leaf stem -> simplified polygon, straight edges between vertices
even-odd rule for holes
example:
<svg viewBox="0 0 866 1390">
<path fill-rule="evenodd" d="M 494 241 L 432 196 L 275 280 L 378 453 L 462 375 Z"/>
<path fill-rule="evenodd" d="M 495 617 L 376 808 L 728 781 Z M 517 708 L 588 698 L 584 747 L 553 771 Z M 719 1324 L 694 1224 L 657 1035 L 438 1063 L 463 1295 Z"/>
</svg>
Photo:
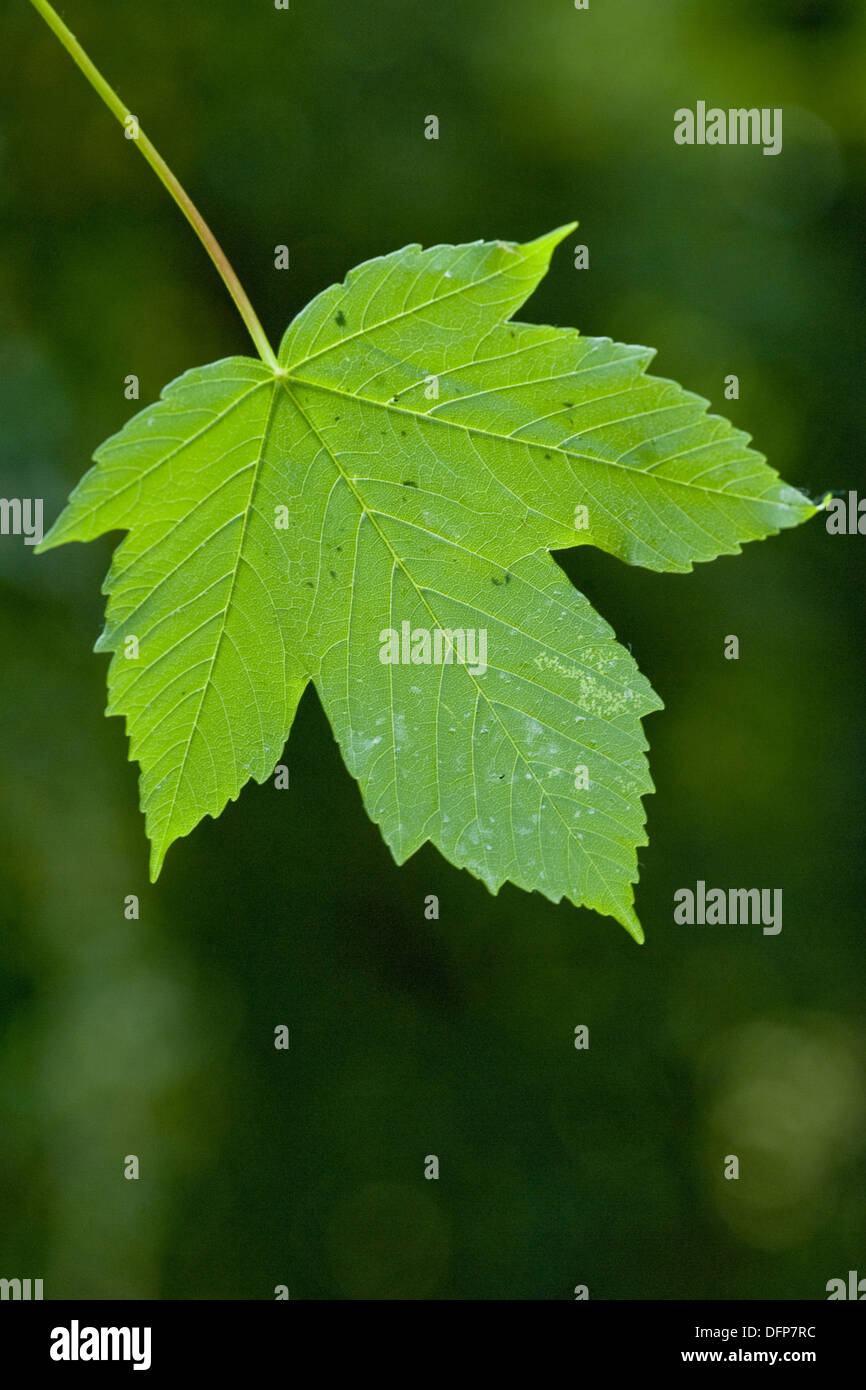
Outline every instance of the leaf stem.
<svg viewBox="0 0 866 1390">
<path fill-rule="evenodd" d="M 263 361 L 275 371 L 279 370 L 276 356 L 257 315 L 228 259 L 208 225 L 176 177 L 140 127 L 134 141 L 144 157 L 193 228 L 211 259 L 237 308 Z M 138 124 L 136 119 L 92 62 L 68 27 L 64 24 L 48 0 L 30 0 L 96 91 L 121 124 L 127 126 L 130 117 Z"/>
</svg>

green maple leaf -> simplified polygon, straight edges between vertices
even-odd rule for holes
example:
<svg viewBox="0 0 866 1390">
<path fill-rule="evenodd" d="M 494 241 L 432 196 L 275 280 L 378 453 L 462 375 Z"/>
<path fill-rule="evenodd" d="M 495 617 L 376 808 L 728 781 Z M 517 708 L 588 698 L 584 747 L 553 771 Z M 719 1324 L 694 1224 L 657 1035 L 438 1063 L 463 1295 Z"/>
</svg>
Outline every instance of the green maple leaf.
<svg viewBox="0 0 866 1390">
<path fill-rule="evenodd" d="M 505 881 L 611 915 L 642 941 L 633 901 L 637 847 L 646 842 L 641 797 L 651 790 L 641 718 L 662 704 L 611 630 L 552 560 L 549 551 L 588 543 L 651 569 L 680 571 L 807 519 L 816 509 L 748 447 L 748 438 L 675 383 L 645 375 L 652 351 L 510 319 L 538 283 L 568 226 L 524 246 L 501 242 L 405 249 L 361 265 L 310 303 L 285 332 L 276 367 L 237 356 L 186 373 L 102 447 L 41 549 L 124 529 L 106 583 L 107 623 L 96 650 L 111 651 L 108 713 L 125 716 L 132 758 L 138 760 L 155 879 L 170 844 L 275 768 L 305 684 L 314 682 L 349 769 L 399 864 L 428 840 L 495 891 Z"/>
</svg>

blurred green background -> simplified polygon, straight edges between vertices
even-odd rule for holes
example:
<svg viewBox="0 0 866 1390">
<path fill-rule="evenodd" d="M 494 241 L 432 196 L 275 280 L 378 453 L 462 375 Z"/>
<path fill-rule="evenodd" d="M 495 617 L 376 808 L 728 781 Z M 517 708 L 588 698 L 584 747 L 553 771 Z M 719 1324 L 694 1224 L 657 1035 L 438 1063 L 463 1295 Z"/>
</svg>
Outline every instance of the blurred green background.
<svg viewBox="0 0 866 1390">
<path fill-rule="evenodd" d="M 647 722 L 655 784 L 636 903 L 648 937 L 642 950 L 611 920 L 507 888 L 496 898 L 427 848 L 399 870 L 366 815 L 310 689 L 285 750 L 291 788 L 256 787 L 173 849 L 158 886 L 148 885 L 146 844 L 121 720 L 104 720 L 106 658 L 93 655 L 111 540 L 36 557 L 17 538 L 0 537 L 0 1277 L 44 1277 L 46 1298 L 272 1298 L 278 1283 L 307 1299 L 562 1299 L 585 1283 L 592 1298 L 824 1298 L 827 1279 L 866 1269 L 862 861 L 864 536 L 828 536 L 822 518 L 684 576 L 653 575 L 584 549 L 559 559 L 632 650 L 667 706 Z M 290 3 L 70 0 L 60 10 L 209 218 L 274 340 L 308 299 L 360 261 L 407 243 L 531 237 L 576 216 L 591 268 L 577 272 L 566 248 L 522 317 L 658 347 L 655 369 L 701 393 L 748 431 L 786 479 L 811 494 L 864 487 L 863 317 L 866 210 L 866 9 L 854 0 L 594 0 L 581 12 L 568 0 Z M 138 374 L 143 404 L 185 368 L 251 348 L 224 288 L 174 205 L 26 0 L 10 0 L 0 18 L 0 493 L 45 498 L 47 527 L 98 444 L 138 408 L 123 397 L 124 376 Z M 784 108 L 784 152 L 676 147 L 672 111 L 696 103 Z M 783 888 L 784 930 L 675 926 L 672 893 L 702 877 L 709 885 Z M 141 920 L 124 920 L 125 895 L 140 895 Z M 726 1154 L 740 1156 L 740 1181 L 723 1180 Z M 275 1025 L 290 1026 L 290 1051 L 274 1051 Z M 740 636 L 740 661 L 723 659 L 725 635 Z M 441 1180 L 424 1181 L 426 1154 L 439 1155 Z M 740 376 L 740 400 L 723 400 L 726 374 Z M 439 115 L 439 142 L 423 139 L 425 115 Z M 440 921 L 424 919 L 424 896 L 439 895 Z M 139 1182 L 121 1176 L 128 1153 L 140 1158 Z M 291 270 L 273 268 L 279 243 L 291 247 Z M 589 1026 L 590 1050 L 573 1049 L 576 1025 Z"/>
</svg>

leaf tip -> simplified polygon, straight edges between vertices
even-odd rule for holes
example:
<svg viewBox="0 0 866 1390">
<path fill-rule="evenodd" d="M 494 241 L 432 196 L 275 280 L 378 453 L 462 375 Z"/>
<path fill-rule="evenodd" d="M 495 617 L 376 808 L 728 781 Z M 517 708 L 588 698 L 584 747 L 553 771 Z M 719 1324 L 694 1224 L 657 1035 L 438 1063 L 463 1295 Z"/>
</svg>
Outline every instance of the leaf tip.
<svg viewBox="0 0 866 1390">
<path fill-rule="evenodd" d="M 149 879 L 152 884 L 156 883 L 161 873 L 163 867 L 168 845 L 163 844 L 159 846 L 155 842 L 151 842 L 151 850 L 149 868 Z"/>
<path fill-rule="evenodd" d="M 645 943 L 645 936 L 639 920 L 633 910 L 629 908 L 622 915 L 617 918 L 636 943 L 642 947 Z"/>
<path fill-rule="evenodd" d="M 578 221 L 574 221 L 562 225 L 528 243 L 527 247 L 549 248 L 551 253 L 558 245 L 578 227 Z"/>
</svg>

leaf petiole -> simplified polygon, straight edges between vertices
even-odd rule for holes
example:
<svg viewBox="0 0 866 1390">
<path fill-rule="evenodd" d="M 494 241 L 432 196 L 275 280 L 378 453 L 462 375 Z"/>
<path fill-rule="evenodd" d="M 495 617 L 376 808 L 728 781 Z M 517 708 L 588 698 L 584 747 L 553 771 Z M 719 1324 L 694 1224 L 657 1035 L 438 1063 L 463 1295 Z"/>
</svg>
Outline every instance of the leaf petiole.
<svg viewBox="0 0 866 1390">
<path fill-rule="evenodd" d="M 202 215 L 162 157 L 137 123 L 137 119 L 94 65 L 78 41 L 47 0 L 30 0 L 104 102 L 122 125 L 138 130 L 134 139 L 144 157 L 193 228 L 216 268 L 236 306 L 264 363 L 275 371 L 279 370 L 276 356 L 258 317 L 226 255 Z M 136 122 L 135 127 L 129 127 L 130 120 Z"/>
</svg>

